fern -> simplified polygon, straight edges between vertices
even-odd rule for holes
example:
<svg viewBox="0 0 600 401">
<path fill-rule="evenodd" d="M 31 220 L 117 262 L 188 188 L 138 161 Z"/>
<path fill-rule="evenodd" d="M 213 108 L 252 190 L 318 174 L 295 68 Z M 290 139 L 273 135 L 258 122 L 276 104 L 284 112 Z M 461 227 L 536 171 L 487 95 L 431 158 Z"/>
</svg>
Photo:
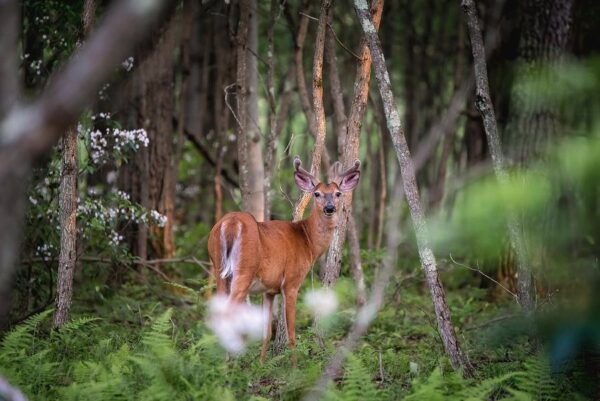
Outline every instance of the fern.
<svg viewBox="0 0 600 401">
<path fill-rule="evenodd" d="M 351 354 L 348 357 L 343 383 L 343 389 L 341 393 L 342 399 L 349 401 L 362 401 L 379 400 L 379 393 L 377 388 L 373 382 L 370 374 L 357 357 Z"/>
<path fill-rule="evenodd" d="M 19 360 L 26 356 L 28 350 L 31 351 L 34 347 L 36 339 L 35 334 L 40 323 L 44 320 L 54 311 L 50 309 L 31 317 L 7 334 L 3 340 L 0 349 L 0 365 L 4 366 L 7 363 L 11 363 L 16 362 L 15 358 Z"/>
</svg>

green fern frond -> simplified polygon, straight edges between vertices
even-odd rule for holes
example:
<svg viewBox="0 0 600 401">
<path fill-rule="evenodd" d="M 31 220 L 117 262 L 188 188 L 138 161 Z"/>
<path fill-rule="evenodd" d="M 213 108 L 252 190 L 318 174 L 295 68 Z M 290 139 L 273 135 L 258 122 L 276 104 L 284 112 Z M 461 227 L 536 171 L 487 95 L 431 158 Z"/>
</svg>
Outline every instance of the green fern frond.
<svg viewBox="0 0 600 401">
<path fill-rule="evenodd" d="M 0 346 L 0 363 L 5 362 L 11 362 L 15 363 L 29 353 L 30 349 L 34 346 L 36 339 L 35 334 L 40 323 L 50 316 L 53 311 L 54 310 L 50 309 L 31 317 L 19 325 L 6 335 Z"/>
<path fill-rule="evenodd" d="M 341 396 L 342 400 L 355 401 L 364 401 L 379 400 L 379 392 L 372 380 L 371 375 L 358 358 L 352 354 L 350 354 L 347 359 L 342 391 Z"/>
</svg>

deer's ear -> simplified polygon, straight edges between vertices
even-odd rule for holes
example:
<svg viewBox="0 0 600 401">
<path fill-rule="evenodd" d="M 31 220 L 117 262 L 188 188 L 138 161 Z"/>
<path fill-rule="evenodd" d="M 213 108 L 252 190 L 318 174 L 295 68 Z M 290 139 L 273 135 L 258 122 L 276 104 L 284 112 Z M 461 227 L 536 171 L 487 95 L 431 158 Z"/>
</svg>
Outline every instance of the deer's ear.
<svg viewBox="0 0 600 401">
<path fill-rule="evenodd" d="M 295 171 L 294 175 L 295 181 L 297 185 L 302 191 L 307 192 L 313 192 L 318 184 L 317 180 L 313 176 L 302 171 Z"/>
<path fill-rule="evenodd" d="M 345 192 L 347 192 L 353 190 L 358 184 L 360 177 L 360 170 L 355 170 L 342 177 L 342 178 L 339 185 L 340 191 Z"/>
</svg>

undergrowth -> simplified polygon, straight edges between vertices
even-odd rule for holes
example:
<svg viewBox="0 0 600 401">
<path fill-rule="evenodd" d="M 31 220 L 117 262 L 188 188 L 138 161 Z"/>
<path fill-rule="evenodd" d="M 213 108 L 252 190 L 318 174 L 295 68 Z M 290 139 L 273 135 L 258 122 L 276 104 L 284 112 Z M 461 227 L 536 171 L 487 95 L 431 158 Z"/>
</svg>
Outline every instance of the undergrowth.
<svg viewBox="0 0 600 401">
<path fill-rule="evenodd" d="M 0 373 L 34 400 L 299 400 L 315 385 L 325 364 L 348 329 L 354 317 L 351 292 L 341 284 L 342 307 L 325 331 L 325 340 L 321 346 L 308 315 L 300 304 L 298 316 L 298 369 L 291 367 L 290 351 L 278 356 L 271 356 L 263 366 L 258 361 L 259 344 L 251 344 L 247 353 L 239 358 L 228 357 L 203 322 L 205 299 L 184 287 L 155 283 L 148 286 L 127 286 L 99 304 L 90 299 L 70 322 L 59 331 L 51 330 L 51 310 L 31 317 L 6 334 L 0 343 Z M 460 330 L 474 312 L 488 317 L 496 313 L 476 291 L 470 289 L 450 298 L 460 337 L 478 371 L 477 378 L 466 380 L 450 369 L 437 334 L 427 294 L 416 285 L 398 295 L 393 287 L 388 290 L 388 302 L 358 348 L 348 357 L 343 374 L 329 385 L 322 399 L 331 401 L 406 400 L 562 400 L 585 399 L 568 377 L 553 375 L 543 352 L 527 355 L 526 341 L 515 337 L 512 344 L 490 345 L 482 330 L 474 331 Z"/>
</svg>

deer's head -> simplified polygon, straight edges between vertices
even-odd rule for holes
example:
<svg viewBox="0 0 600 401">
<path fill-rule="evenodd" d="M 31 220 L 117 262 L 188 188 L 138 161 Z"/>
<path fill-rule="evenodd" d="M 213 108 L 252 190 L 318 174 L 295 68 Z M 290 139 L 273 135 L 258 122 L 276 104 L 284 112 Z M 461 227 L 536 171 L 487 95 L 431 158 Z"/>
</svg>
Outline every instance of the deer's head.
<svg viewBox="0 0 600 401">
<path fill-rule="evenodd" d="M 333 181 L 327 184 L 321 182 L 306 170 L 302 168 L 300 159 L 297 155 L 294 159 L 295 174 L 294 175 L 296 183 L 301 190 L 305 192 L 312 193 L 315 203 L 314 207 L 321 211 L 327 217 L 333 217 L 340 208 L 342 200 L 342 194 L 353 190 L 358 184 L 360 177 L 360 161 L 356 160 L 353 166 L 342 172 L 342 167 L 340 162 L 336 162 L 332 167 L 333 177 Z"/>
</svg>

